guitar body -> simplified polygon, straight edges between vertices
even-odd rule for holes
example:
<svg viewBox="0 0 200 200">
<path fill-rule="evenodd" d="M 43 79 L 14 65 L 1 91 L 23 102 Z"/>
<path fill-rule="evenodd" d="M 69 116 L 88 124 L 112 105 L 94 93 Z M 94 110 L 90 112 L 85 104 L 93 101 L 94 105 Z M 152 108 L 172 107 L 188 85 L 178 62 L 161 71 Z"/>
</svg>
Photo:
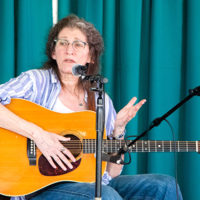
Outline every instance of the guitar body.
<svg viewBox="0 0 200 200">
<path fill-rule="evenodd" d="M 36 150 L 37 156 L 37 161 L 36 165 L 30 166 L 27 154 L 27 138 L 20 135 L 4 129 L 0 129 L 0 193 L 9 196 L 18 196 L 29 194 L 54 183 L 62 181 L 93 182 L 95 181 L 96 160 L 94 154 L 80 152 L 76 157 L 77 161 L 74 165 L 74 169 L 70 171 L 70 170 L 60 173 L 61 169 L 53 170 L 41 155 L 41 153 L 38 149 Z M 74 135 L 82 141 L 82 139 L 96 139 L 96 113 L 91 111 L 77 112 L 68 114 L 64 114 L 51 111 L 28 101 L 20 99 L 13 99 L 11 103 L 5 107 L 24 119 L 34 123 L 46 130 L 50 132 L 65 136 L 67 136 L 67 134 Z M 102 162 L 102 170 L 104 173 L 106 166 L 106 162 Z M 48 172 L 50 169 L 50 173 L 44 174 L 41 170 Z M 41 162 L 38 160 L 42 159 Z"/>
</svg>

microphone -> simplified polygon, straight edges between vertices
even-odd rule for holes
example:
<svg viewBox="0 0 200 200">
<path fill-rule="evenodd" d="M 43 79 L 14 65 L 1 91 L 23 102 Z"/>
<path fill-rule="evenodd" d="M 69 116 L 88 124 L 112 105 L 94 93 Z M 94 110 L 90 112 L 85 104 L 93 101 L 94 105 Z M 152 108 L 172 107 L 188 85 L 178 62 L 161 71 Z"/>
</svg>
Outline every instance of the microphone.
<svg viewBox="0 0 200 200">
<path fill-rule="evenodd" d="M 125 165 L 130 163 L 131 158 L 129 161 L 129 162 L 124 162 L 124 160 L 122 158 L 122 154 L 126 154 L 124 153 L 129 152 L 129 150 L 126 144 L 125 146 L 120 148 L 117 153 L 116 155 L 112 155 L 104 153 L 102 153 L 102 160 L 109 162 L 113 162 L 112 163 Z M 129 158 L 130 158 L 130 154 L 129 153 Z"/>
<path fill-rule="evenodd" d="M 72 69 L 72 74 L 75 76 L 85 76 L 86 74 L 86 72 L 88 68 L 87 66 L 77 64 L 73 66 Z"/>
<path fill-rule="evenodd" d="M 104 153 L 102 153 L 102 160 L 104 161 L 111 162 L 117 164 L 124 164 L 122 165 L 126 164 L 122 158 L 121 159 L 121 155 L 117 154 L 118 155 L 111 155 Z"/>
<path fill-rule="evenodd" d="M 84 65 L 86 66 L 77 64 L 73 66 L 72 69 L 72 74 L 75 76 L 81 77 L 82 80 L 88 80 L 93 83 L 93 82 L 97 82 L 106 83 L 108 82 L 108 79 L 103 77 L 102 76 L 98 74 L 94 74 L 86 75 L 87 70 L 88 68 L 88 64 Z"/>
</svg>

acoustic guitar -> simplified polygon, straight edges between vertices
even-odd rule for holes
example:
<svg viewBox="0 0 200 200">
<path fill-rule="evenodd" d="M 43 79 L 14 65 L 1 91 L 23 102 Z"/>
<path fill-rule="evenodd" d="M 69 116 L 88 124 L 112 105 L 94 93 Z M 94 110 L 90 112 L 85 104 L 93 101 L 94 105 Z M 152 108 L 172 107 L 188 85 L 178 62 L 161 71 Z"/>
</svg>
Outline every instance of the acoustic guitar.
<svg viewBox="0 0 200 200">
<path fill-rule="evenodd" d="M 19 116 L 36 124 L 47 131 L 72 138 L 71 140 L 62 144 L 71 151 L 76 158 L 76 162 L 72 163 L 73 169 L 67 168 L 67 171 L 63 171 L 58 165 L 56 169 L 52 168 L 48 162 L 38 149 L 36 149 L 36 165 L 30 165 L 27 153 L 27 138 L 2 128 L 0 128 L 0 194 L 8 196 L 19 196 L 26 195 L 57 182 L 64 181 L 93 182 L 95 181 L 95 165 L 96 133 L 96 116 L 95 112 L 89 111 L 78 112 L 66 114 L 54 112 L 29 101 L 20 99 L 14 99 L 6 107 Z M 153 141 L 139 140 L 130 148 L 130 152 L 199 152 L 199 141 Z M 106 140 L 104 132 L 104 136 L 102 149 L 104 153 L 115 153 L 127 143 L 127 144 L 131 142 L 131 140 Z M 106 166 L 106 162 L 102 161 L 102 174 L 105 170 Z"/>
</svg>

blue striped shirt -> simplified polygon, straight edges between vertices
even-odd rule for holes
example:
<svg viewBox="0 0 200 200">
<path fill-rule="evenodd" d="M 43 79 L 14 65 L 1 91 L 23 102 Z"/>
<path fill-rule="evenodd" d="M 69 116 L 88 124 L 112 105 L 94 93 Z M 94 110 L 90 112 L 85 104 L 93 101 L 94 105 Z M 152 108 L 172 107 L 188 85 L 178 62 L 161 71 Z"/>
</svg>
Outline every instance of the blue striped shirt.
<svg viewBox="0 0 200 200">
<path fill-rule="evenodd" d="M 12 98 L 18 98 L 25 99 L 38 104 L 42 106 L 51 110 L 53 109 L 54 105 L 59 94 L 61 89 L 61 85 L 57 77 L 51 69 L 34 69 L 36 70 L 31 70 L 24 72 L 19 76 L 10 80 L 7 83 L 0 85 L 0 100 L 3 105 L 9 104 Z M 112 133 L 114 126 L 114 122 L 116 117 L 116 113 L 111 100 L 107 94 L 105 96 L 105 122 L 106 132 L 108 137 Z M 102 180 L 103 184 L 108 184 L 110 179 L 108 173 L 104 173 Z M 13 197 L 12 200 L 23 200 L 25 197 Z"/>
</svg>

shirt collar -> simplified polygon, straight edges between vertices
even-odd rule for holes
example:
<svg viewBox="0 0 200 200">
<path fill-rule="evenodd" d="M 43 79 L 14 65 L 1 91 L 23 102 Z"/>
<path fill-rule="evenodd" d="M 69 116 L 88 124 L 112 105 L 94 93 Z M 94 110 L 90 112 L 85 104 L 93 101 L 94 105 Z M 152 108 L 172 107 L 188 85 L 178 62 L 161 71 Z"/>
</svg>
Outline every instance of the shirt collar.
<svg viewBox="0 0 200 200">
<path fill-rule="evenodd" d="M 53 83 L 57 83 L 58 82 L 58 78 L 53 69 L 50 69 L 51 79 L 52 84 Z"/>
<path fill-rule="evenodd" d="M 50 69 L 51 78 L 51 82 L 54 83 L 58 83 L 59 82 L 60 83 L 57 76 L 54 71 L 53 69 Z M 85 90 L 84 94 L 85 92 L 84 97 L 85 102 L 88 102 L 88 94 L 86 90 Z"/>
</svg>

